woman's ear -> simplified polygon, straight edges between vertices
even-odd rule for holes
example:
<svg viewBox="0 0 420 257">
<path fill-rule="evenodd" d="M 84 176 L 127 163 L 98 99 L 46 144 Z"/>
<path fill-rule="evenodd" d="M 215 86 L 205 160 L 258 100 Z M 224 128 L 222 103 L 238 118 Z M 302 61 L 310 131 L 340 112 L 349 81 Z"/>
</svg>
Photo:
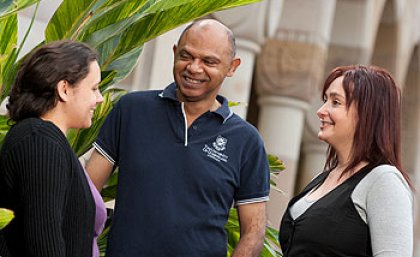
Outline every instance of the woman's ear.
<svg viewBox="0 0 420 257">
<path fill-rule="evenodd" d="M 69 99 L 69 89 L 70 91 L 69 83 L 65 80 L 60 80 L 57 84 L 57 91 L 59 98 L 58 100 L 62 102 L 67 102 Z"/>
</svg>

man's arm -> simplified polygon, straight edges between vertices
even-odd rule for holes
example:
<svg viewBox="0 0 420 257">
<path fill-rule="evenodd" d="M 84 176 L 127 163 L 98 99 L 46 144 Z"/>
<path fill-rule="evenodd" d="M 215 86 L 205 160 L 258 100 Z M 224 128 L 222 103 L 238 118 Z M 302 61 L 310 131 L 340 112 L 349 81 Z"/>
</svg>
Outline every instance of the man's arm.
<svg viewBox="0 0 420 257">
<path fill-rule="evenodd" d="M 251 203 L 239 205 L 237 207 L 240 224 L 241 236 L 239 242 L 232 255 L 232 257 L 257 257 L 259 256 L 263 246 L 263 241 L 265 236 L 266 222 L 266 202 L 260 202 L 256 203 Z"/>
<path fill-rule="evenodd" d="M 98 191 L 101 191 L 111 174 L 113 170 L 113 164 L 109 161 L 101 154 L 95 149 L 94 149 L 86 165 L 86 169 L 88 174 Z"/>
</svg>

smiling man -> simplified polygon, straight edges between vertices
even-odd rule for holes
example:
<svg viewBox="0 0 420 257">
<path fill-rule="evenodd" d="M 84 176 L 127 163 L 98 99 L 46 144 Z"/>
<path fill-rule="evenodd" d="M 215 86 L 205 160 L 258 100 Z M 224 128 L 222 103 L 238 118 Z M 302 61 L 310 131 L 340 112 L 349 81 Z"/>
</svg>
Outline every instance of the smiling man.
<svg viewBox="0 0 420 257">
<path fill-rule="evenodd" d="M 218 94 L 224 78 L 233 76 L 241 61 L 236 55 L 235 41 L 232 32 L 218 21 L 206 19 L 191 24 L 182 33 L 177 45 L 173 47 L 174 55 L 173 73 L 175 81 L 163 90 L 130 93 L 121 98 L 106 120 L 94 145 L 95 149 L 87 165 L 88 172 L 97 187 L 101 189 L 115 167 L 119 167 L 118 188 L 115 213 L 110 233 L 107 253 L 107 257 L 140 256 L 189 256 L 210 257 L 227 256 L 227 237 L 224 227 L 233 203 L 240 216 L 241 238 L 233 256 L 259 256 L 263 243 L 266 221 L 266 204 L 269 192 L 269 170 L 263 143 L 256 129 L 231 111 L 228 106 L 228 100 Z"/>
</svg>

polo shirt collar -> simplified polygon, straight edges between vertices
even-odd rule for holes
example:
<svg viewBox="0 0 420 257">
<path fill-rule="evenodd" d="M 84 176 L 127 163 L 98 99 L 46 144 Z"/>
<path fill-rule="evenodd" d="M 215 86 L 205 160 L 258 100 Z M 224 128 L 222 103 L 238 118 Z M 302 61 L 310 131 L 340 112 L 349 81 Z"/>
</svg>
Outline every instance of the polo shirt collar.
<svg viewBox="0 0 420 257">
<path fill-rule="evenodd" d="M 225 123 L 233 114 L 232 110 L 229 108 L 228 104 L 228 100 L 224 97 L 220 95 L 217 95 L 216 99 L 221 103 L 221 106 L 215 111 L 214 112 L 223 118 L 223 123 Z M 162 98 L 170 99 L 176 101 L 180 102 L 179 101 L 176 95 L 176 86 L 175 82 L 173 82 L 164 89 L 159 95 Z"/>
</svg>

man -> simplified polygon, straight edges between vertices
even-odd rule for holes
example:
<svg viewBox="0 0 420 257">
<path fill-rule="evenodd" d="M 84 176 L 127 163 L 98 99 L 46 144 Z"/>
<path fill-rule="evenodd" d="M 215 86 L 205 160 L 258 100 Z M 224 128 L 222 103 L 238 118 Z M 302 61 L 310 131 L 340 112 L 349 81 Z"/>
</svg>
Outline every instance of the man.
<svg viewBox="0 0 420 257">
<path fill-rule="evenodd" d="M 227 256 L 227 240 L 224 228 L 233 202 L 240 216 L 241 239 L 232 256 L 258 256 L 262 248 L 266 222 L 266 204 L 269 192 L 269 170 L 263 143 L 256 129 L 229 110 L 227 99 L 217 95 L 225 77 L 232 77 L 241 60 L 235 56 L 235 42 L 232 32 L 218 21 L 208 19 L 195 22 L 187 27 L 174 48 L 174 65 L 173 70 L 175 82 L 162 91 L 150 91 L 130 93 L 121 98 L 107 118 L 94 145 L 95 149 L 86 168 L 98 189 L 102 188 L 115 166 L 119 166 L 119 178 L 115 212 L 108 242 L 107 257 L 162 256 L 185 256 L 210 257 Z"/>
</svg>

